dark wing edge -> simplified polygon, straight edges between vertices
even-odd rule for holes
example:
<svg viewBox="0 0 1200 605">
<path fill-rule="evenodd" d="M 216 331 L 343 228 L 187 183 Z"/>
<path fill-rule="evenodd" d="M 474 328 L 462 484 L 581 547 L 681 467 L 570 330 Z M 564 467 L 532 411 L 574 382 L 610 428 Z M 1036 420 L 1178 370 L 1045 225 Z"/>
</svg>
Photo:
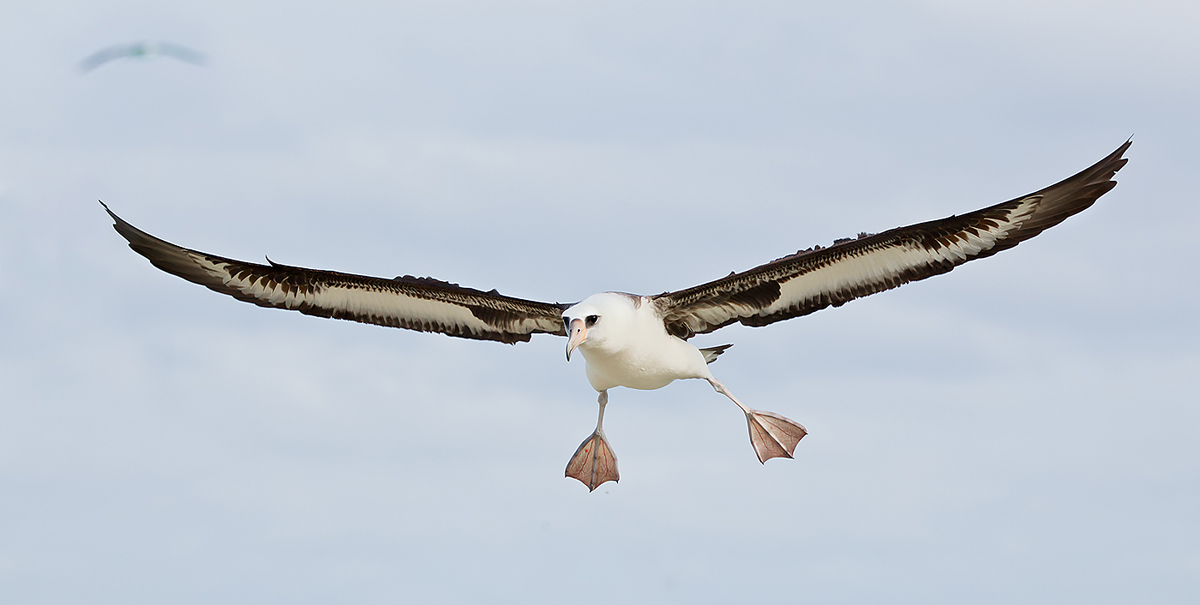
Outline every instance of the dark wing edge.
<svg viewBox="0 0 1200 605">
<path fill-rule="evenodd" d="M 1030 194 L 964 215 L 902 227 L 790 256 L 692 288 L 655 296 L 654 301 L 670 332 L 682 338 L 713 331 L 736 321 L 749 326 L 762 326 L 803 315 L 946 272 L 963 263 L 1009 249 L 1091 206 L 1097 199 L 1117 185 L 1112 176 L 1128 162 L 1123 156 L 1132 143 L 1130 139 L 1107 157 L 1070 178 Z"/>
<path fill-rule="evenodd" d="M 223 294 L 264 307 L 294 310 L 310 315 L 427 332 L 437 332 L 456 337 L 512 343 L 529 341 L 533 333 L 565 335 L 560 316 L 566 305 L 536 302 L 504 296 L 495 291 L 485 292 L 429 278 L 401 277 L 389 279 L 288 266 L 271 262 L 267 265 L 239 261 L 180 247 L 143 232 L 123 220 L 101 202 L 114 222 L 114 229 L 128 241 L 130 248 L 164 271 Z"/>
</svg>

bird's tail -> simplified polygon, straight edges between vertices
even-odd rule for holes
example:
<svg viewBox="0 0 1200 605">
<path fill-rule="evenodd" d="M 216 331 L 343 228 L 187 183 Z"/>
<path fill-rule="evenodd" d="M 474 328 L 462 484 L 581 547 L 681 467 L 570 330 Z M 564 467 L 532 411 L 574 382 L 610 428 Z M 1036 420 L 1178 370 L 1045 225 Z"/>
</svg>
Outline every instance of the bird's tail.
<svg viewBox="0 0 1200 605">
<path fill-rule="evenodd" d="M 700 351 L 704 357 L 706 364 L 711 364 L 727 349 L 734 345 L 730 344 L 727 344 L 709 348 L 700 349 Z"/>
</svg>

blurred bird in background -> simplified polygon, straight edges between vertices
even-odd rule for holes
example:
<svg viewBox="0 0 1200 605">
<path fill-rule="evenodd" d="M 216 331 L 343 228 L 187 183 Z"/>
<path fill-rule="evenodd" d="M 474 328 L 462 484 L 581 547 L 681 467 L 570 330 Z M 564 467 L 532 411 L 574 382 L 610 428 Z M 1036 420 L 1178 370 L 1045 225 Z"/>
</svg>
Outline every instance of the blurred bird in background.
<svg viewBox="0 0 1200 605">
<path fill-rule="evenodd" d="M 82 74 L 86 74 L 107 63 L 123 59 L 148 59 L 160 57 L 169 57 L 195 65 L 202 66 L 206 63 L 207 57 L 202 53 L 174 43 L 164 42 L 147 41 L 128 44 L 115 45 L 96 52 L 82 61 L 79 67 Z"/>
</svg>

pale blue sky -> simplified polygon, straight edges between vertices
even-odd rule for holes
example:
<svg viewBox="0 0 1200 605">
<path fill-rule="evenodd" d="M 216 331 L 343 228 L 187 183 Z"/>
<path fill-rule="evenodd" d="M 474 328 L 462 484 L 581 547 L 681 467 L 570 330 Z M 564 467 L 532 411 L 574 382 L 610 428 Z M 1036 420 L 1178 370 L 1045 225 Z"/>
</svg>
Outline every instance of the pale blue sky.
<svg viewBox="0 0 1200 605">
<path fill-rule="evenodd" d="M 1200 161 L 1200 10 L 1190 3 L 1000 2 L 765 3 L 619 2 L 588 8 L 556 2 L 340 3 L 323 8 L 244 1 L 185 4 L 52 2 L 0 7 L 0 585 L 3 603 L 719 603 L 761 601 L 831 603 L 1192 603 L 1200 594 L 1200 335 L 1194 174 Z M 524 298 L 567 302 L 604 289 L 648 293 L 687 287 L 835 238 L 963 213 L 1047 186 L 1102 158 L 1134 134 L 1119 186 L 1089 210 L 1016 249 L 930 280 L 761 330 L 734 326 L 697 340 L 701 345 L 736 344 L 712 369 L 746 404 L 788 415 L 810 428 L 793 461 L 756 462 L 738 410 L 700 381 L 612 394 L 605 427 L 621 462 L 622 480 L 591 493 L 561 473 L 596 418 L 581 359 L 563 361 L 563 340 L 549 337 L 513 347 L 306 317 L 248 306 L 160 272 L 125 247 L 96 199 L 155 236 L 217 254 L 375 275 L 424 274 Z M 167 59 L 113 63 L 80 77 L 77 62 L 109 44 L 161 38 L 207 53 L 206 68 Z"/>
</svg>

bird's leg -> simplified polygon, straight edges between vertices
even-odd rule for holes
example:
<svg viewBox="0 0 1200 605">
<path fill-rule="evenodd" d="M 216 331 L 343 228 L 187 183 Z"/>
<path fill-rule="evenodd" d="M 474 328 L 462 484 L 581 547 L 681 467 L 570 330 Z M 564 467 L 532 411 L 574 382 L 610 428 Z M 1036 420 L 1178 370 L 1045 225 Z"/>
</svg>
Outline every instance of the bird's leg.
<svg viewBox="0 0 1200 605">
<path fill-rule="evenodd" d="M 728 397 L 745 413 L 749 428 L 750 440 L 761 463 L 772 458 L 779 457 L 792 458 L 795 447 L 807 433 L 803 426 L 785 417 L 771 412 L 754 410 L 741 403 L 722 383 L 714 378 L 707 378 L 708 381 L 716 391 Z"/>
<path fill-rule="evenodd" d="M 593 434 L 583 441 L 567 465 L 565 475 L 580 481 L 593 491 L 600 485 L 608 481 L 619 481 L 616 456 L 606 439 L 602 427 L 604 413 L 608 398 L 606 390 L 599 393 L 599 414 L 596 429 Z"/>
</svg>

